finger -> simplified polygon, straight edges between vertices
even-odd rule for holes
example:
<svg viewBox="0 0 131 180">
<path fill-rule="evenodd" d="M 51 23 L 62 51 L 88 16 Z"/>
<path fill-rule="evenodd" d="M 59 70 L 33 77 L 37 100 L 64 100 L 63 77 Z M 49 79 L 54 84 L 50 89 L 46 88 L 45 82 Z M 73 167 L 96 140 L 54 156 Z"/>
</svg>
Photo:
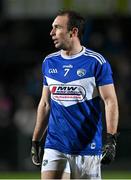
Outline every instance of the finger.
<svg viewBox="0 0 131 180">
<path fill-rule="evenodd" d="M 38 166 L 42 165 L 41 164 L 35 156 L 32 156 L 32 161 L 34 165 Z"/>
</svg>

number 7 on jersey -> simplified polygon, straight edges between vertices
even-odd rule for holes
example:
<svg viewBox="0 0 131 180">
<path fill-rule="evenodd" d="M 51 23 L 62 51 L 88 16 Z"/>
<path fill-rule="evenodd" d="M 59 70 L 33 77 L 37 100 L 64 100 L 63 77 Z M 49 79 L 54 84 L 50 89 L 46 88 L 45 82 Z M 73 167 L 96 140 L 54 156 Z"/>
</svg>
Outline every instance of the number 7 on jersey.
<svg viewBox="0 0 131 180">
<path fill-rule="evenodd" d="M 64 74 L 65 77 L 67 75 L 70 69 L 64 69 L 65 73 Z"/>
</svg>

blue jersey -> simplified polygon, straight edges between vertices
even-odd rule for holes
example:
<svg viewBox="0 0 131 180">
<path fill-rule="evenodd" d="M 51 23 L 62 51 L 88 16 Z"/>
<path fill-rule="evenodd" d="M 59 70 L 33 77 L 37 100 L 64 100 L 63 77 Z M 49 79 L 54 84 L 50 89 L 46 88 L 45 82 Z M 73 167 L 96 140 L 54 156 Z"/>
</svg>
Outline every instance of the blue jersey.
<svg viewBox="0 0 131 180">
<path fill-rule="evenodd" d="M 100 106 L 100 99 L 98 91 L 98 86 L 101 86 L 113 83 L 112 72 L 109 64 L 102 55 L 91 50 L 87 49 L 83 46 L 83 51 L 75 55 L 71 56 L 66 56 L 61 53 L 61 51 L 48 55 L 43 62 L 42 66 L 43 78 L 43 84 L 49 87 L 51 94 L 51 106 L 47 136 L 45 144 L 45 148 L 50 148 L 58 150 L 61 152 L 69 154 L 86 155 L 97 155 L 101 154 L 102 140 L 102 112 Z"/>
</svg>

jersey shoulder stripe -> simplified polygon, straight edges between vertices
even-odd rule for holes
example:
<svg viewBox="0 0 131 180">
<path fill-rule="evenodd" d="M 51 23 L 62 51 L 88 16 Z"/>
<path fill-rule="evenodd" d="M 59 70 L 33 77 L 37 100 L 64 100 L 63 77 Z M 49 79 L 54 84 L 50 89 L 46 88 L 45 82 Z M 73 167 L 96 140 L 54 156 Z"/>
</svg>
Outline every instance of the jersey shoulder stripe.
<svg viewBox="0 0 131 180">
<path fill-rule="evenodd" d="M 84 55 L 94 57 L 98 62 L 99 60 L 99 62 L 102 66 L 102 64 L 107 62 L 106 61 L 105 59 L 101 54 L 91 50 L 87 49 L 86 50 L 84 54 Z"/>
<path fill-rule="evenodd" d="M 49 58 L 56 56 L 59 56 L 61 53 L 61 51 L 57 51 L 57 52 L 52 53 L 48 55 L 44 58 L 43 62 Z"/>
<path fill-rule="evenodd" d="M 57 52 L 52 53 L 45 57 L 50 58 L 51 57 L 60 55 L 61 51 L 57 51 Z"/>
</svg>

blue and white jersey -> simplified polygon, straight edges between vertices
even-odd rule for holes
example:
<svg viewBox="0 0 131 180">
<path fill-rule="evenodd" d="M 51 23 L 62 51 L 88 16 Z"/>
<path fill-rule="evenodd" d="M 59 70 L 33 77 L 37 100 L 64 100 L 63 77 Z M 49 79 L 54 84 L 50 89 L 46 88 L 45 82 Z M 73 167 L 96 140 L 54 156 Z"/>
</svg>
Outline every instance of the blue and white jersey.
<svg viewBox="0 0 131 180">
<path fill-rule="evenodd" d="M 69 154 L 88 155 L 97 155 L 101 154 L 102 140 L 102 114 L 100 106 L 100 99 L 98 91 L 98 86 L 101 86 L 113 83 L 112 75 L 112 71 L 110 66 L 106 59 L 100 54 L 91 50 L 87 49 L 83 46 L 83 50 L 79 53 L 75 55 L 71 56 L 65 56 L 59 51 L 55 53 L 48 55 L 43 62 L 42 66 L 43 78 L 43 84 L 49 87 L 51 94 L 51 108 L 49 120 L 48 131 L 45 146 L 45 148 L 50 148 L 58 150 L 61 152 Z"/>
</svg>

